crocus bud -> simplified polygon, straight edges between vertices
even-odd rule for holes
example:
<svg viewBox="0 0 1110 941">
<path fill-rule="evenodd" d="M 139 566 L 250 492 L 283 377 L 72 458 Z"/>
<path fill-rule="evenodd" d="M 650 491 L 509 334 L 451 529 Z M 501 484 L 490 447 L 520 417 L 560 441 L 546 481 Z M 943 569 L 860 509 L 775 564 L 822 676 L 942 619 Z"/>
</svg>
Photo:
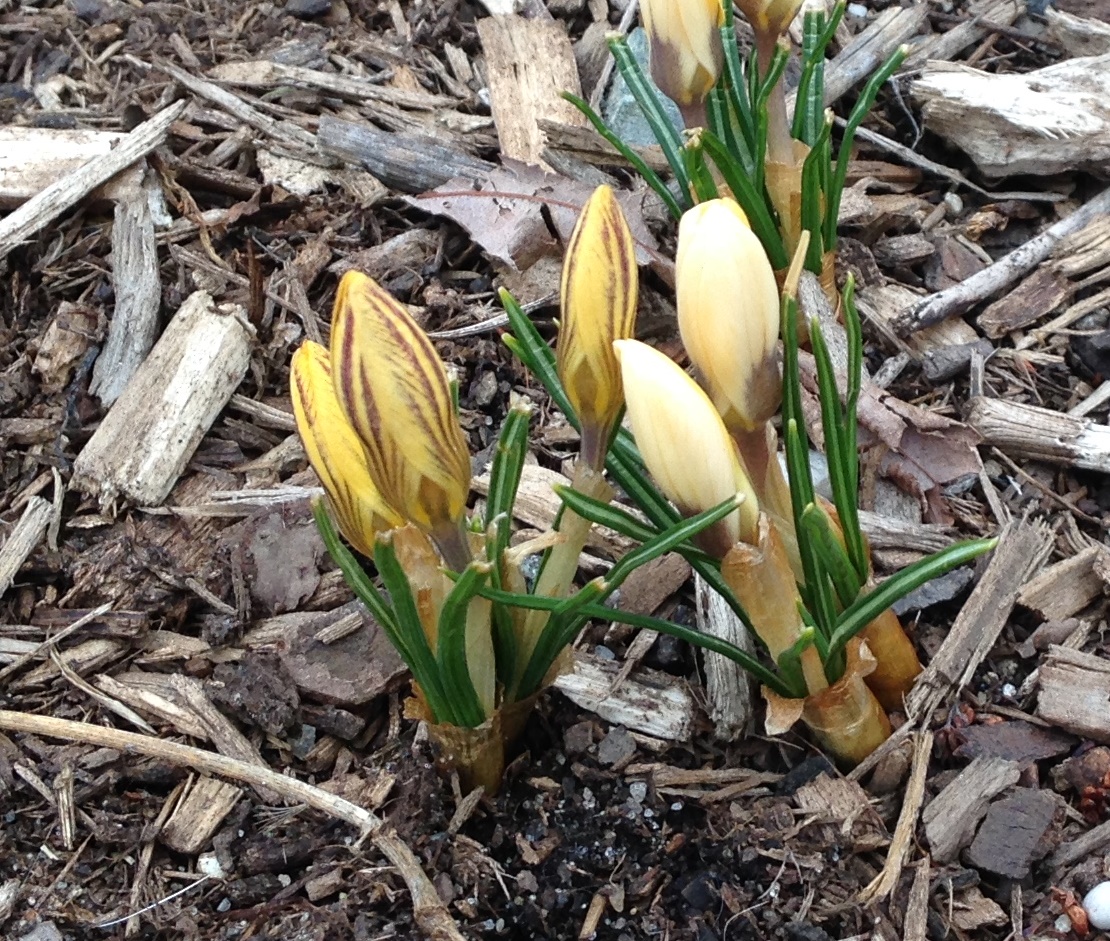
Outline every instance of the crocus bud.
<svg viewBox="0 0 1110 941">
<path fill-rule="evenodd" d="M 460 528 L 469 491 L 470 463 L 467 445 L 455 413 L 446 372 L 429 339 L 399 302 L 369 277 L 351 270 L 340 281 L 333 315 L 331 353 L 340 405 L 365 445 L 370 473 L 384 497 L 400 514 L 430 534 L 451 567 L 464 568 L 469 556 Z"/>
<path fill-rule="evenodd" d="M 341 408 L 335 392 L 328 352 L 319 344 L 310 341 L 303 344 L 293 355 L 290 376 L 291 395 L 297 427 L 310 462 L 327 494 L 340 531 L 352 546 L 367 556 L 372 555 L 375 533 L 402 525 L 404 521 L 383 499 L 370 475 L 366 450 Z"/>
<path fill-rule="evenodd" d="M 781 402 L 781 375 L 777 351 L 780 322 L 779 294 L 770 261 L 741 208 L 731 199 L 717 199 L 702 203 L 685 213 L 680 221 L 676 266 L 676 288 L 679 326 L 682 340 L 714 403 L 731 430 L 750 431 L 760 427 L 776 413 Z"/>
<path fill-rule="evenodd" d="M 701 536 L 704 550 L 722 558 L 738 540 L 753 541 L 757 532 L 759 504 L 739 461 L 735 445 L 707 395 L 669 357 L 638 341 L 625 339 L 614 344 L 621 366 L 628 414 L 639 450 L 653 479 L 686 517 L 709 509 L 740 492 L 746 497 L 737 510 Z"/>
<path fill-rule="evenodd" d="M 638 277 L 633 238 L 612 189 L 604 185 L 597 188 L 584 207 L 571 236 L 563 268 L 561 286 L 561 319 L 557 349 L 557 371 L 581 424 L 583 461 L 598 470 L 602 468 L 609 438 L 623 403 L 621 376 L 612 342 L 632 336 L 637 303 Z"/>
<path fill-rule="evenodd" d="M 737 4 L 756 32 L 772 38 L 776 38 L 786 32 L 797 14 L 803 0 L 737 0 Z"/>
<path fill-rule="evenodd" d="M 722 0 L 642 0 L 641 12 L 649 43 L 651 74 L 659 88 L 682 109 L 702 102 L 720 77 L 724 62 L 722 41 L 719 30 L 723 22 Z"/>
</svg>

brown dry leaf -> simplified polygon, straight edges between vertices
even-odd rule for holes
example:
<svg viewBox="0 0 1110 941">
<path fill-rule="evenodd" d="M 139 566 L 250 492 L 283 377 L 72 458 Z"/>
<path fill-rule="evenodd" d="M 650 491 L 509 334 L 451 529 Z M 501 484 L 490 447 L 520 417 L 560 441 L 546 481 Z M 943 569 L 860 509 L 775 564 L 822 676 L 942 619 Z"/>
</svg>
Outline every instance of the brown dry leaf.
<svg viewBox="0 0 1110 941">
<path fill-rule="evenodd" d="M 859 399 L 859 445 L 861 452 L 878 445 L 887 448 L 880 471 L 905 491 L 918 497 L 929 522 L 951 524 L 942 499 L 942 487 L 970 475 L 977 475 L 983 468 L 977 446 L 981 439 L 977 433 L 966 424 L 901 400 L 865 379 Z M 811 438 L 817 445 L 823 445 L 823 435 L 820 424 L 820 409 L 816 395 L 816 374 L 813 356 L 803 351 L 798 358 L 803 388 L 803 409 Z"/>
<path fill-rule="evenodd" d="M 590 185 L 545 172 L 540 168 L 505 159 L 503 167 L 496 169 L 479 185 L 471 178 L 457 177 L 428 193 L 405 199 L 412 205 L 424 211 L 447 217 L 462 226 L 493 259 L 516 271 L 525 270 L 546 254 L 561 254 L 561 247 L 569 238 L 581 209 L 593 191 Z M 637 261 L 642 265 L 651 265 L 661 277 L 673 282 L 673 262 L 659 255 L 657 242 L 649 230 L 644 217 L 644 203 L 648 191 L 616 193 L 636 243 Z"/>
</svg>

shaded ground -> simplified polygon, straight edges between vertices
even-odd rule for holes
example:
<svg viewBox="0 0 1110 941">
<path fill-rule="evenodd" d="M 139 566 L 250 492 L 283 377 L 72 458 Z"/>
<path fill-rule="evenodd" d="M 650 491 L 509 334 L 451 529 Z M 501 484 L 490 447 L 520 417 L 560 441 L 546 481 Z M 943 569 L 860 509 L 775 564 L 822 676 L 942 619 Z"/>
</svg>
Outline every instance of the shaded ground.
<svg viewBox="0 0 1110 941">
<path fill-rule="evenodd" d="M 291 349 L 326 322 L 339 271 L 356 263 L 414 308 L 460 377 L 462 415 L 479 471 L 512 396 L 526 394 L 539 404 L 533 442 L 539 464 L 557 471 L 575 446 L 564 425 L 497 340 L 494 286 L 509 282 L 549 330 L 557 263 L 513 273 L 496 266 L 457 225 L 423 212 L 362 172 L 333 166 L 317 186 L 290 183 L 289 150 L 166 76 L 163 59 L 197 77 L 228 63 L 266 59 L 333 75 L 370 76 L 382 89 L 445 96 L 455 103 L 426 111 L 280 79 L 237 92 L 259 112 L 314 135 L 324 114 L 396 131 L 435 133 L 469 156 L 497 160 L 497 139 L 485 101 L 473 3 L 130 4 L 82 0 L 0 8 L 0 120 L 20 126 L 126 131 L 179 96 L 192 102 L 150 162 L 175 224 L 158 236 L 161 313 L 166 320 L 196 288 L 243 307 L 256 331 L 249 372 L 166 501 L 175 513 L 106 505 L 69 487 L 74 462 L 105 413 L 88 386 L 120 290 L 111 277 L 112 206 L 89 200 L 5 258 L 0 311 L 0 517 L 6 535 L 34 496 L 54 502 L 60 527 L 33 549 L 0 602 L 0 707 L 134 729 L 110 704 L 126 700 L 161 734 L 209 747 L 203 732 L 136 705 L 135 674 L 185 678 L 174 695 L 198 695 L 266 764 L 378 810 L 411 845 L 466 937 L 636 939 L 1008 938 L 1068 936 L 1059 889 L 1082 893 L 1105 875 L 1101 843 L 1065 864 L 1048 855 L 1104 820 L 1106 749 L 1036 717 L 1031 677 L 1051 642 L 1077 637 L 1086 651 L 1104 654 L 1101 581 L 1070 623 L 1019 607 L 968 686 L 935 710 L 924 797 L 929 801 L 978 755 L 1014 761 L 1021 777 L 1000 796 L 1046 795 L 1029 813 L 1030 846 L 981 844 L 930 868 L 920 827 L 887 899 L 865 907 L 859 895 L 880 875 L 907 791 L 913 739 L 861 785 L 836 773 L 802 736 L 717 744 L 707 718 L 679 745 L 611 725 L 552 691 L 541 701 L 501 795 L 473 804 L 439 774 L 414 725 L 401 717 L 406 679 L 360 618 L 315 537 L 304 501 L 278 503 L 255 492 L 315 483 L 294 440 L 286 387 Z M 198 846 L 163 829 L 176 802 L 199 782 L 188 769 L 133 755 L 22 735 L 0 735 L 0 932 L 14 938 L 360 939 L 416 937 L 409 896 L 394 871 L 346 825 L 245 789 L 201 802 L 229 801 Z M 922 224 L 956 187 L 872 152 L 851 178 L 873 177 L 878 200 L 846 232 L 842 258 L 869 286 L 892 283 L 938 289 L 965 277 L 1054 219 L 1049 203 L 987 198 L 960 188 L 940 229 Z M 882 514 L 926 502 L 926 523 L 968 536 L 996 530 L 988 495 L 1016 516 L 1029 511 L 1053 528 L 1054 562 L 1100 542 L 1110 504 L 1103 476 L 1023 461 L 985 448 L 986 471 L 923 500 L 881 494 L 873 466 L 864 502 Z M 984 372 L 994 395 L 1065 411 L 1087 397 L 1106 371 L 1106 307 L 1096 307 L 1074 335 L 1038 337 L 1027 357 L 999 356 Z M 922 371 L 916 356 L 888 387 L 897 398 L 959 420 L 969 400 L 967 362 L 942 379 Z M 1027 70 L 1055 57 L 1036 20 L 1022 20 L 965 50 L 982 68 Z M 648 679 L 703 701 L 700 663 L 689 651 L 662 640 L 641 656 Z M 926 659 L 938 650 L 973 580 L 968 571 L 959 585 L 906 618 Z M 677 354 L 669 290 L 658 272 L 646 275 L 642 330 Z M 597 75 L 593 3 L 549 3 L 578 46 L 583 73 Z M 877 110 L 874 127 L 909 144 L 917 134 L 909 103 L 891 95 Z M 632 638 L 599 624 L 582 646 L 600 660 L 623 661 Z M 877 372 L 901 350 L 870 322 L 867 364 Z M 691 619 L 688 584 L 661 603 L 660 614 Z M 890 238 L 925 233 L 934 250 L 908 258 Z M 1082 177 L 1048 183 L 1080 203 L 1096 184 Z M 878 557 L 887 570 L 918 557 L 913 547 L 890 545 Z M 965 172 L 972 171 L 927 134 L 919 148 Z M 41 647 L 103 603 L 111 608 Z M 165 899 L 136 920 L 99 927 Z M 655 226 L 666 255 L 674 234 Z"/>
</svg>

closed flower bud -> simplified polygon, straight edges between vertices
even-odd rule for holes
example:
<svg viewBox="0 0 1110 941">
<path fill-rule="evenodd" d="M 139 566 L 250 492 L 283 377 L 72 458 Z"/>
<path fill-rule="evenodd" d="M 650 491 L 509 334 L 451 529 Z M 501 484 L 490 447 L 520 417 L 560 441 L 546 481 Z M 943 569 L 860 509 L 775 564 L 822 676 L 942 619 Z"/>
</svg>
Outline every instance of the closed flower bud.
<svg viewBox="0 0 1110 941">
<path fill-rule="evenodd" d="M 802 0 L 738 0 L 738 5 L 756 32 L 776 38 L 786 32 L 802 4 Z"/>
<path fill-rule="evenodd" d="M 642 0 L 641 11 L 645 30 L 649 41 L 651 74 L 659 88 L 681 108 L 701 103 L 720 77 L 723 67 L 723 48 L 719 30 L 723 22 L 722 0 Z"/>
<path fill-rule="evenodd" d="M 621 366 L 628 413 L 638 447 L 649 472 L 663 491 L 686 517 L 703 512 L 742 492 L 745 498 L 736 511 L 702 534 L 703 549 L 722 558 L 738 540 L 751 541 L 756 536 L 759 511 L 758 501 L 741 466 L 735 446 L 714 406 L 701 388 L 667 356 L 639 341 L 625 340 L 614 343 Z"/>
<path fill-rule="evenodd" d="M 456 416 L 446 372 L 429 339 L 399 302 L 370 278 L 352 270 L 343 277 L 337 295 L 332 326 L 331 355 L 340 405 L 365 445 L 371 474 L 384 497 L 401 515 L 429 533 L 443 552 L 447 540 L 453 549 L 444 553 L 449 564 L 457 569 L 464 567 L 469 555 L 462 542 L 461 525 L 469 491 L 470 463 L 466 442 Z"/>
<path fill-rule="evenodd" d="M 742 209 L 731 199 L 716 199 L 698 205 L 684 214 L 680 222 L 676 267 L 676 286 L 679 327 L 683 343 L 712 399 L 731 430 L 753 431 L 775 415 L 781 402 L 781 376 L 777 348 L 780 325 L 779 294 L 771 265 L 757 236 L 750 229 Z"/>
<path fill-rule="evenodd" d="M 609 438 L 623 402 L 620 370 L 612 344 L 616 340 L 632 336 L 637 304 L 638 276 L 633 238 L 611 188 L 600 185 L 585 205 L 571 236 L 563 268 L 561 286 L 561 319 L 557 350 L 557 371 L 581 424 L 583 460 L 599 471 L 603 464 Z"/>
<path fill-rule="evenodd" d="M 327 494 L 340 531 L 352 546 L 367 556 L 372 555 L 375 533 L 402 525 L 401 517 L 385 502 L 371 478 L 365 448 L 343 412 L 335 393 L 328 353 L 323 347 L 310 341 L 303 344 L 293 356 L 290 377 L 292 401 L 298 430 L 310 462 Z"/>
</svg>

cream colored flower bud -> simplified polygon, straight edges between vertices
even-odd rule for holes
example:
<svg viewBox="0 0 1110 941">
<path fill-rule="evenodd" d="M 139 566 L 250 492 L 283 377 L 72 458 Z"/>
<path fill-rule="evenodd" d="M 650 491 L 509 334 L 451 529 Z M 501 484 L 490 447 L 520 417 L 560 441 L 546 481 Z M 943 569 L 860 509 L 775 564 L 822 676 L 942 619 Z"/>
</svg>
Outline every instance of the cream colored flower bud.
<svg viewBox="0 0 1110 941">
<path fill-rule="evenodd" d="M 720 77 L 724 62 L 722 41 L 719 30 L 723 22 L 722 0 L 642 0 L 641 11 L 644 26 L 649 42 L 651 74 L 659 88 L 682 108 L 703 101 Z"/>
<path fill-rule="evenodd" d="M 404 517 L 431 534 L 443 552 L 443 539 L 449 539 L 459 549 L 459 526 L 465 511 L 470 482 L 470 463 L 467 445 L 454 410 L 447 374 L 429 339 L 401 304 L 368 276 L 352 271 L 343 276 L 337 295 L 332 325 L 331 354 L 339 403 L 366 447 L 370 473 L 386 500 Z M 460 551 L 447 561 L 454 566 L 463 561 L 466 554 Z"/>
<path fill-rule="evenodd" d="M 563 268 L 561 286 L 561 318 L 557 349 L 557 366 L 559 377 L 580 421 L 582 432 L 582 455 L 585 462 L 599 471 L 603 465 L 608 441 L 623 402 L 620 372 L 612 342 L 632 336 L 637 304 L 638 276 L 633 238 L 611 187 L 600 185 L 586 203 L 571 236 Z"/>
<path fill-rule="evenodd" d="M 754 30 L 765 35 L 776 38 L 784 33 L 789 28 L 802 4 L 803 0 L 737 0 L 737 4 L 752 26 Z"/>
<path fill-rule="evenodd" d="M 308 457 L 328 496 L 339 530 L 351 545 L 367 556 L 372 555 L 375 536 L 378 532 L 402 525 L 404 521 L 383 499 L 371 477 L 365 447 L 343 412 L 335 393 L 328 353 L 320 344 L 305 342 L 293 355 L 290 374 L 291 395 L 297 427 Z"/>
<path fill-rule="evenodd" d="M 777 350 L 780 325 L 779 294 L 771 264 L 757 236 L 752 231 L 741 208 L 731 199 L 717 199 L 702 203 L 685 213 L 680 221 L 676 268 L 676 287 L 679 328 L 684 345 L 712 399 L 730 429 L 752 431 L 775 415 L 781 403 L 781 374 Z"/>
<path fill-rule="evenodd" d="M 649 472 L 664 493 L 686 517 L 707 510 L 740 492 L 746 498 L 736 511 L 706 533 L 705 549 L 721 558 L 739 540 L 750 541 L 756 536 L 759 511 L 758 502 L 738 458 L 736 448 L 715 408 L 702 389 L 667 356 L 639 341 L 625 340 L 614 343 L 621 366 L 628 414 L 638 447 Z"/>
</svg>

